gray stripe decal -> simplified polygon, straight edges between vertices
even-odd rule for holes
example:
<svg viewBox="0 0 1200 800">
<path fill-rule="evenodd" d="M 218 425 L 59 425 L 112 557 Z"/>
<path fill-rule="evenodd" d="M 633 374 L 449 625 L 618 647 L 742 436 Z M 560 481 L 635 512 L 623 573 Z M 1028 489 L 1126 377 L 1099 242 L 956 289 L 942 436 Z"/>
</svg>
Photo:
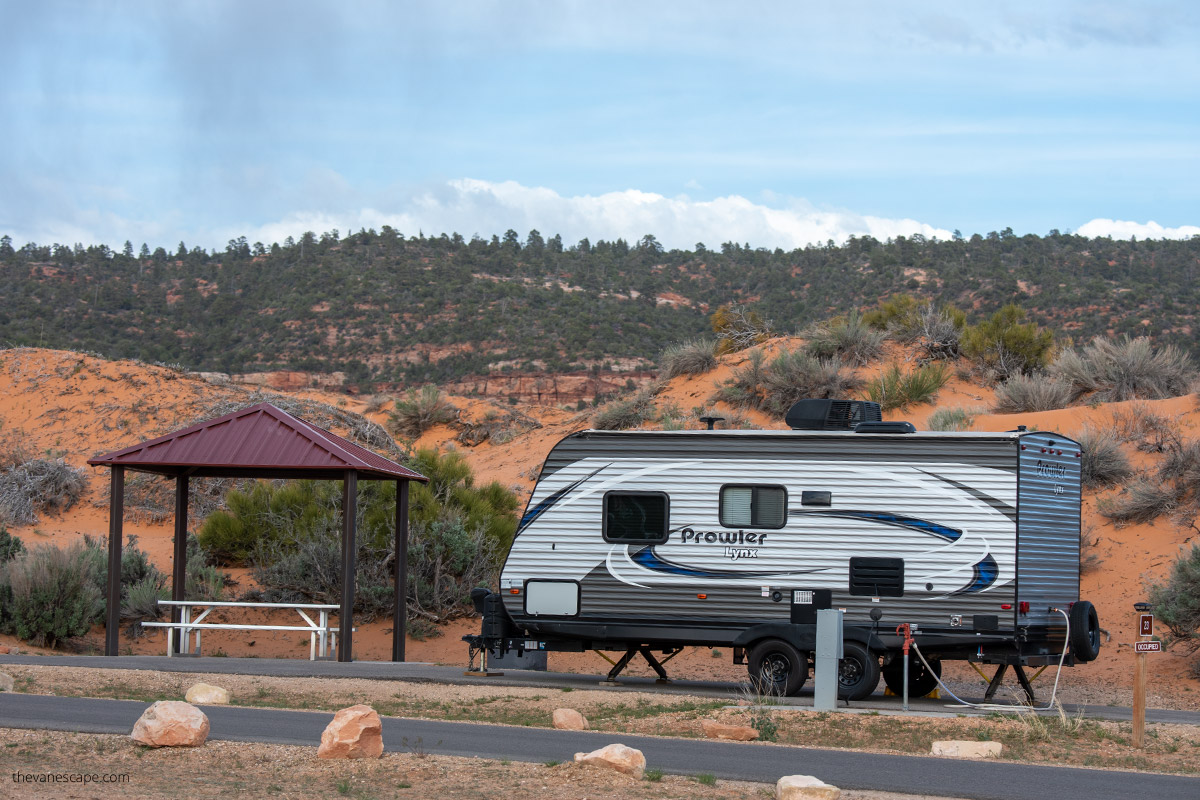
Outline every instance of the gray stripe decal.
<svg viewBox="0 0 1200 800">
<path fill-rule="evenodd" d="M 1004 514 L 1008 518 L 1015 523 L 1017 518 L 1017 509 L 1011 505 L 965 484 L 924 470 L 917 469 L 921 472 L 937 479 L 955 488 L 968 493 Z"/>
</svg>

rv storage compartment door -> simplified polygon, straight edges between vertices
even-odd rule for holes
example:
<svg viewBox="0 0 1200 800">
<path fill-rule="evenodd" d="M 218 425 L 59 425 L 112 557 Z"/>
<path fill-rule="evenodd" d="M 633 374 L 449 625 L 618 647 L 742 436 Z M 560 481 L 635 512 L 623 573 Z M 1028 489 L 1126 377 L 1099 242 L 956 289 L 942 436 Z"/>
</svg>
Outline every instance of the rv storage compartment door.
<svg viewBox="0 0 1200 800">
<path fill-rule="evenodd" d="M 572 581 L 549 581 L 535 580 L 527 582 L 525 592 L 525 612 L 530 615 L 573 616 L 579 614 L 579 598 L 580 594 L 579 583 Z"/>
</svg>

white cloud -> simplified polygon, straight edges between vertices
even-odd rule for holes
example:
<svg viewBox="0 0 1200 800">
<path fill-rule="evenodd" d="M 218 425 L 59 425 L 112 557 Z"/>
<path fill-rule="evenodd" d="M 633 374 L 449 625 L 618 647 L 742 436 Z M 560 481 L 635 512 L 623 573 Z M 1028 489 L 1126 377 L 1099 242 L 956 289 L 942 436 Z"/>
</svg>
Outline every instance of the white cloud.
<svg viewBox="0 0 1200 800">
<path fill-rule="evenodd" d="M 1194 236 L 1200 236 L 1200 226 L 1187 225 L 1171 228 L 1163 226 L 1153 221 L 1142 223 L 1128 221 L 1097 218 L 1086 223 L 1078 228 L 1077 233 L 1088 238 L 1109 237 L 1116 239 L 1129 239 L 1134 236 L 1140 239 L 1184 239 Z"/>
<path fill-rule="evenodd" d="M 714 248 L 729 240 L 754 246 L 791 248 L 867 235 L 880 239 L 917 233 L 930 237 L 950 238 L 951 232 L 915 220 L 882 218 L 840 210 L 818 209 L 805 200 L 772 196 L 769 207 L 735 194 L 710 200 L 694 200 L 685 195 L 672 197 L 631 189 L 595 195 L 564 196 L 546 187 L 530 187 L 511 181 L 497 183 L 473 179 L 458 179 L 428 187 L 392 201 L 392 211 L 369 208 L 342 213 L 300 212 L 259 228 L 248 238 L 270 243 L 311 230 L 319 233 L 334 228 L 344 231 L 389 225 L 407 235 L 458 232 L 469 238 L 473 233 L 488 237 L 513 228 L 523 237 L 533 228 L 548 236 L 560 233 L 568 245 L 582 238 L 635 241 L 651 233 L 665 246 L 686 249 L 700 242 Z"/>
</svg>

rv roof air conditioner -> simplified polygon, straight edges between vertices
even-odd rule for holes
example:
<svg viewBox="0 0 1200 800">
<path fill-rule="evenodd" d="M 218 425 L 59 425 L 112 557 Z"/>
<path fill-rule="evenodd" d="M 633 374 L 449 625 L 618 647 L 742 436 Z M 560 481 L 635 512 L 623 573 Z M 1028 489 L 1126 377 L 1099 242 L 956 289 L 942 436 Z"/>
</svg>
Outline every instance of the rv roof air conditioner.
<svg viewBox="0 0 1200 800">
<path fill-rule="evenodd" d="M 797 402 L 789 410 L 784 420 L 792 430 L 817 430 L 821 431 L 854 430 L 856 426 L 863 422 L 880 421 L 882 417 L 880 404 L 868 401 L 819 399 L 805 399 Z"/>
</svg>

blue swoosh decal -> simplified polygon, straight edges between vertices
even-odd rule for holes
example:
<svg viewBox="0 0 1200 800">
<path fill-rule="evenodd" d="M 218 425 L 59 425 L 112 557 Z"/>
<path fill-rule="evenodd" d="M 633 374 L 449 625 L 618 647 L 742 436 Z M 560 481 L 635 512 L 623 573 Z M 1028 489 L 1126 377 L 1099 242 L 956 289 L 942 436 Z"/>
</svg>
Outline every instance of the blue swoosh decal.
<svg viewBox="0 0 1200 800">
<path fill-rule="evenodd" d="M 559 502 L 570 492 L 591 478 L 610 465 L 604 465 L 591 473 L 556 491 L 525 513 L 520 521 L 517 532 L 518 533 Z"/>
<path fill-rule="evenodd" d="M 789 514 L 806 515 L 814 515 L 863 520 L 897 527 L 901 527 L 933 535 L 948 541 L 957 541 L 962 535 L 962 531 L 930 521 L 884 512 L 850 510 L 824 511 L 790 510 Z"/>
<path fill-rule="evenodd" d="M 631 557 L 633 562 L 651 571 L 697 578 L 731 578 L 766 577 L 801 574 L 806 574 L 820 570 L 803 570 L 781 573 L 774 571 L 757 572 L 725 570 L 716 571 L 699 569 L 676 564 L 665 559 L 654 552 L 654 546 L 650 545 L 634 552 Z"/>
<path fill-rule="evenodd" d="M 999 567 L 994 558 L 989 554 L 973 566 L 974 572 L 973 578 L 970 584 L 954 592 L 952 596 L 979 592 L 991 586 L 997 579 L 999 575 Z"/>
</svg>

